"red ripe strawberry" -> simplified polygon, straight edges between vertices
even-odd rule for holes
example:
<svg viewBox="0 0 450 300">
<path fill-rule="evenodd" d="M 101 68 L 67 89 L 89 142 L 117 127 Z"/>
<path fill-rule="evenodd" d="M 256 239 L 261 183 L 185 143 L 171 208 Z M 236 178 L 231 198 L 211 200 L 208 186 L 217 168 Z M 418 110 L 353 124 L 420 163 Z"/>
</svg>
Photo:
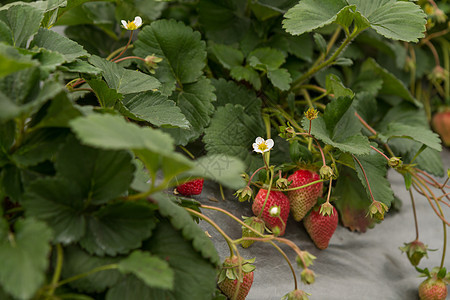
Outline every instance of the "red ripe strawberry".
<svg viewBox="0 0 450 300">
<path fill-rule="evenodd" d="M 313 210 L 304 218 L 303 222 L 306 229 L 310 237 L 313 241 L 317 248 L 322 249 L 326 249 L 332 236 L 336 229 L 338 224 L 338 215 L 337 211 L 333 206 L 333 212 L 331 216 L 324 216 L 320 214 L 319 210 Z"/>
<path fill-rule="evenodd" d="M 252 207 L 253 213 L 258 217 L 262 209 L 261 219 L 263 219 L 266 225 L 269 229 L 274 230 L 275 226 L 279 228 L 280 236 L 284 234 L 287 220 L 289 215 L 290 206 L 289 201 L 286 195 L 281 192 L 275 191 L 271 191 L 268 198 L 263 210 L 263 207 L 267 194 L 267 189 L 260 189 L 258 193 L 255 197 Z M 279 217 L 272 217 L 269 212 L 271 207 L 278 206 L 280 209 L 280 213 Z"/>
<path fill-rule="evenodd" d="M 420 284 L 419 289 L 419 296 L 421 300 L 445 300 L 447 296 L 447 289 L 446 285 L 442 279 L 432 278 L 428 278 Z"/>
<path fill-rule="evenodd" d="M 177 191 L 181 194 L 185 196 L 195 195 L 199 195 L 202 191 L 204 180 L 205 179 L 194 179 L 196 180 L 189 181 L 185 183 L 180 185 L 177 187 Z"/>
<path fill-rule="evenodd" d="M 318 197 L 322 195 L 323 186 L 322 182 L 309 186 L 298 190 L 288 191 L 288 196 L 291 206 L 291 211 L 293 216 L 296 221 L 302 220 L 307 213 L 317 202 Z M 288 177 L 288 181 L 293 181 L 288 188 L 292 188 L 302 186 L 320 179 L 319 175 L 313 171 L 307 170 L 297 170 L 295 173 Z"/>
<path fill-rule="evenodd" d="M 218 285 L 220 289 L 228 298 L 232 299 L 235 294 L 238 282 L 239 274 L 239 260 L 237 256 L 236 256 L 226 258 L 224 262 L 221 270 L 219 276 Z M 254 263 L 254 259 L 249 260 L 245 260 L 241 259 L 242 271 L 243 279 L 240 284 L 239 289 L 236 300 L 244 300 L 248 294 L 250 290 L 253 280 L 254 275 L 253 270 L 256 268 L 250 263 Z"/>
<path fill-rule="evenodd" d="M 439 112 L 434 115 L 432 119 L 432 125 L 434 129 L 440 136 L 445 146 L 449 147 L 450 145 L 450 110 L 446 110 L 448 111 Z"/>
</svg>

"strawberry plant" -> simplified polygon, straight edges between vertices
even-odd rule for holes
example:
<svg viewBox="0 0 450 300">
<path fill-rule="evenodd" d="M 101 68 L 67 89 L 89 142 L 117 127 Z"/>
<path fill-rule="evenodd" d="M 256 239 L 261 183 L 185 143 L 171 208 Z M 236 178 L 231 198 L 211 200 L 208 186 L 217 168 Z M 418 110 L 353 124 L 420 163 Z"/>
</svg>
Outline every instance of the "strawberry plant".
<svg viewBox="0 0 450 300">
<path fill-rule="evenodd" d="M 450 171 L 444 170 L 441 158 L 442 143 L 447 146 L 450 98 L 450 30 L 448 17 L 450 5 L 447 0 L 436 1 L 364 0 L 170 0 L 48 1 L 3 1 L 0 7 L 0 261 L 0 299 L 187 299 L 245 299 L 258 274 L 258 260 L 243 258 L 241 245 L 251 253 L 254 244 L 267 243 L 279 252 L 292 273 L 293 289 L 268 297 L 288 299 L 309 299 L 298 283 L 314 284 L 316 273 L 311 266 L 316 257 L 292 241 L 287 229 L 303 230 L 300 220 L 319 250 L 333 247 L 333 234 L 339 222 L 351 231 L 365 232 L 384 220 L 385 215 L 399 207 L 386 173 L 391 169 L 402 176 L 411 201 L 416 238 L 400 248 L 418 272 L 426 278 L 416 292 L 423 299 L 445 299 L 450 275 L 444 267 L 447 241 Z M 420 267 L 430 250 L 420 236 L 415 204 L 419 193 L 442 223 L 441 263 L 430 271 Z M 234 191 L 237 199 L 227 199 L 227 203 L 255 215 L 237 216 L 218 206 L 208 205 L 202 192 L 204 181 L 225 196 L 224 188 Z M 215 244 L 197 223 L 209 223 L 225 240 L 230 253 L 222 264 Z M 204 211 L 215 211 L 242 230 L 242 236 L 235 239 Z M 296 268 L 286 249 L 295 253 Z"/>
</svg>

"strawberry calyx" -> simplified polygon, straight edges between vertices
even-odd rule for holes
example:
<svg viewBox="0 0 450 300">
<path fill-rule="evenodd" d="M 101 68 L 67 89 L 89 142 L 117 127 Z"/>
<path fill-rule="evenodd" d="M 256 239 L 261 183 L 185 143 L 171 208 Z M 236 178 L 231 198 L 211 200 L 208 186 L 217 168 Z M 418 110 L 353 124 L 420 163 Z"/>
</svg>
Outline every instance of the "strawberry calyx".
<svg viewBox="0 0 450 300">
<path fill-rule="evenodd" d="M 234 280 L 239 279 L 240 282 L 243 282 L 243 277 L 239 278 L 239 265 L 241 265 L 242 271 L 242 275 L 245 275 L 245 273 L 249 273 L 254 271 L 256 267 L 253 264 L 256 258 L 249 259 L 247 260 L 237 256 L 233 256 L 225 259 L 220 270 L 219 274 L 218 283 L 222 282 L 226 279 Z"/>
</svg>

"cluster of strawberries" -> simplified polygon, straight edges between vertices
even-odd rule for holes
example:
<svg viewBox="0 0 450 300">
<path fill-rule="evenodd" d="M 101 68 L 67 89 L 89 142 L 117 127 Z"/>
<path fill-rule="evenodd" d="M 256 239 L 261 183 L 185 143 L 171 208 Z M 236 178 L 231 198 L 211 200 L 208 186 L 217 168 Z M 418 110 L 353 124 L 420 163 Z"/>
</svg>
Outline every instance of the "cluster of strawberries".
<svg viewBox="0 0 450 300">
<path fill-rule="evenodd" d="M 287 195 L 280 191 L 271 191 L 266 202 L 267 190 L 261 188 L 255 197 L 252 207 L 254 215 L 260 215 L 266 226 L 280 236 L 284 234 L 290 210 L 295 221 L 299 221 L 303 220 L 303 224 L 314 243 L 319 249 L 323 249 L 327 248 L 330 240 L 338 225 L 338 212 L 333 206 L 331 216 L 323 215 L 319 212 L 319 207 L 316 206 L 318 198 L 322 195 L 323 189 L 323 183 L 319 182 L 297 190 L 291 190 L 294 188 L 304 186 L 320 179 L 319 175 L 315 172 L 310 170 L 303 169 L 298 170 L 288 177 L 288 181 L 291 182 Z M 270 207 L 279 207 L 280 211 L 279 216 L 271 216 Z"/>
</svg>

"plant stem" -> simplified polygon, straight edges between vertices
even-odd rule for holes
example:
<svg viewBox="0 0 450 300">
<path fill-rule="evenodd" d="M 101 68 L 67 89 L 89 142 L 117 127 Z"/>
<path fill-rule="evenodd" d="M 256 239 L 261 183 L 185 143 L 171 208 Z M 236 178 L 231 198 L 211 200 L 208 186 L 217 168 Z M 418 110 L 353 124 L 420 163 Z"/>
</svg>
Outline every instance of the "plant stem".
<svg viewBox="0 0 450 300">
<path fill-rule="evenodd" d="M 352 156 L 358 164 L 360 167 L 362 171 L 366 181 L 368 188 L 369 192 L 373 202 L 375 202 L 374 196 L 373 196 L 371 188 L 369 183 L 368 178 L 364 169 L 362 165 L 358 159 L 357 160 L 356 156 L 352 155 Z"/>
<path fill-rule="evenodd" d="M 130 33 L 130 36 L 128 42 L 121 52 L 116 57 L 110 60 L 113 62 L 121 57 L 128 48 L 132 40 L 133 32 L 132 30 Z"/>
<path fill-rule="evenodd" d="M 270 195 L 270 194 L 272 187 L 273 179 L 274 175 L 273 173 L 273 169 L 270 169 L 270 180 L 269 185 L 266 196 L 265 200 L 261 209 L 257 217 L 260 218 L 261 218 L 263 212 L 266 204 Z"/>
<path fill-rule="evenodd" d="M 53 296 L 55 290 L 58 285 L 58 282 L 60 278 L 62 269 L 63 261 L 63 252 L 61 244 L 60 245 L 59 243 L 55 246 L 57 255 L 56 262 L 56 266 L 53 275 L 49 290 L 48 289 L 47 296 L 49 297 Z"/>
<path fill-rule="evenodd" d="M 87 272 L 76 275 L 61 281 L 57 283 L 58 284 L 54 287 L 59 287 L 66 284 L 83 278 L 95 273 L 108 270 L 117 269 L 119 265 L 115 264 L 108 264 L 110 265 L 106 265 L 95 268 Z"/>
<path fill-rule="evenodd" d="M 449 225 L 450 226 L 445 220 L 445 219 L 446 218 L 442 219 L 443 225 L 443 234 L 444 236 L 443 241 L 444 239 L 443 251 L 441 261 L 440 268 L 442 268 L 444 264 L 446 252 L 447 236 L 447 225 Z M 437 201 L 436 197 L 429 187 L 422 181 L 423 186 L 427 189 L 430 194 L 435 201 L 438 208 L 441 216 L 444 217 L 444 215 L 441 207 L 439 203 L 439 201 Z M 420 177 L 415 177 L 420 181 L 421 181 Z"/>
<path fill-rule="evenodd" d="M 187 207 L 184 207 L 185 210 L 189 212 L 189 213 L 198 217 L 209 223 L 211 225 L 222 235 L 227 243 L 228 246 L 230 251 L 230 257 L 234 256 L 234 251 L 233 241 L 217 224 L 211 219 L 205 215 L 201 213 Z"/>
<path fill-rule="evenodd" d="M 322 179 L 320 179 L 315 181 L 314 181 L 304 185 L 292 188 L 282 189 L 272 188 L 271 191 L 277 191 L 281 192 L 292 191 L 302 189 L 315 184 L 326 181 Z M 258 187 L 261 187 L 259 186 L 254 183 L 252 183 Z"/>
<path fill-rule="evenodd" d="M 380 154 L 388 161 L 389 161 L 389 158 L 382 152 L 375 147 L 371 146 L 370 146 L 371 148 Z"/>
<path fill-rule="evenodd" d="M 113 62 L 118 63 L 125 60 L 132 59 L 137 59 L 145 62 L 145 59 L 142 58 L 137 56 L 126 56 L 128 57 L 124 57 L 119 59 L 113 60 Z"/>
<path fill-rule="evenodd" d="M 112 53 L 105 59 L 109 61 L 110 60 L 120 52 L 124 49 L 125 49 L 125 46 L 124 46 L 122 47 L 121 47 L 112 52 Z M 134 47 L 133 45 L 129 45 L 128 48 L 129 49 L 133 48 Z"/>
<path fill-rule="evenodd" d="M 335 60 L 352 40 L 362 31 L 358 30 L 355 26 L 355 28 L 350 36 L 346 37 L 344 41 L 329 59 L 323 62 L 316 66 L 311 67 L 308 71 L 299 78 L 292 83 L 291 87 L 291 91 L 293 91 L 298 90 L 302 83 L 312 76 L 312 75 L 334 63 Z"/>
<path fill-rule="evenodd" d="M 412 207 L 414 219 L 416 235 L 416 240 L 420 239 L 419 238 L 418 220 L 417 217 L 415 203 L 412 191 L 413 190 L 409 189 L 410 196 Z"/>
</svg>

